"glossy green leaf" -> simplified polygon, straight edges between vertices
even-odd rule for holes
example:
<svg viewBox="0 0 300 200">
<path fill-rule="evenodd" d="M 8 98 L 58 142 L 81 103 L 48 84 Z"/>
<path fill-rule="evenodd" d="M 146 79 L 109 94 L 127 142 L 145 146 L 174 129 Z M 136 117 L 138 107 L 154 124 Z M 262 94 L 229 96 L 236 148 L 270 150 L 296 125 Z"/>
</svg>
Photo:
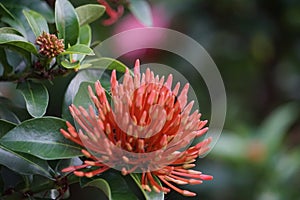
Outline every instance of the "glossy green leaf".
<svg viewBox="0 0 300 200">
<path fill-rule="evenodd" d="M 262 142 L 265 144 L 269 151 L 273 151 L 276 150 L 282 141 L 285 133 L 287 133 L 288 129 L 297 118 L 298 115 L 299 117 L 299 108 L 297 104 L 291 103 L 290 103 L 279 108 L 272 112 L 268 118 L 264 121 L 259 130 L 259 136 Z"/>
<path fill-rule="evenodd" d="M 131 189 L 129 188 L 127 183 L 124 178 L 119 171 L 108 171 L 104 173 L 99 176 L 109 183 L 109 185 L 111 193 L 111 200 L 137 200 L 137 198 Z"/>
<path fill-rule="evenodd" d="M 1 21 L 4 22 L 17 30 L 18 30 L 18 32 L 22 33 L 23 36 L 26 36 L 26 31 L 23 25 L 20 21 L 20 20 L 15 17 L 1 2 L 0 5 L 0 15 L 2 16 Z M 8 3 L 4 4 L 7 5 L 7 4 Z"/>
<path fill-rule="evenodd" d="M 129 0 L 129 8 L 132 13 L 143 25 L 148 26 L 152 26 L 153 22 L 152 21 L 152 17 L 151 8 L 149 4 L 146 0 Z"/>
<path fill-rule="evenodd" d="M 2 64 L 3 70 L 2 74 L 5 76 L 6 76 L 11 73 L 12 73 L 13 69 L 13 68 L 9 63 L 7 59 L 7 55 L 5 50 L 4 48 L 0 48 L 0 63 Z M 0 75 L 1 77 L 1 72 Z M 1 35 L 1 31 L 0 33 Z"/>
<path fill-rule="evenodd" d="M 22 35 L 19 31 L 14 28 L 10 27 L 1 27 L 0 30 L 0 34 L 4 33 L 13 34 L 17 35 L 22 36 Z"/>
<path fill-rule="evenodd" d="M 23 12 L 32 30 L 36 37 L 40 36 L 43 32 L 49 33 L 49 30 L 47 22 L 45 18 L 40 14 L 32 10 L 24 10 Z"/>
<path fill-rule="evenodd" d="M 13 123 L 2 119 L 0 119 L 0 128 L 1 126 L 0 133 L 0 138 L 5 134 L 16 126 L 17 125 Z"/>
<path fill-rule="evenodd" d="M 80 64 L 80 62 L 78 61 L 70 63 L 69 61 L 65 60 L 60 63 L 64 68 L 71 69 L 75 69 L 79 68 Z"/>
<path fill-rule="evenodd" d="M 83 44 L 87 46 L 90 46 L 92 38 L 92 34 L 91 27 L 89 25 L 85 25 L 80 27 L 79 39 L 78 43 L 81 44 Z"/>
<path fill-rule="evenodd" d="M 81 178 L 80 183 L 80 184 L 82 188 L 89 187 L 95 187 L 103 191 L 104 193 L 108 198 L 110 200 L 112 199 L 111 192 L 111 190 L 108 182 L 105 180 L 101 178 L 96 178 L 92 179 L 86 178 Z"/>
<path fill-rule="evenodd" d="M 64 101 L 62 108 L 62 114 L 63 118 L 71 122 L 74 120 L 70 114 L 68 107 L 72 104 L 77 93 L 80 85 L 83 82 L 94 82 L 100 78 L 104 71 L 92 69 L 87 69 L 89 70 L 83 70 L 79 71 L 75 77 L 72 80 L 69 85 L 65 94 Z"/>
<path fill-rule="evenodd" d="M 5 1 L 5 7 L 6 5 L 9 9 L 22 8 L 27 8 L 31 10 L 38 12 L 44 16 L 49 23 L 54 23 L 54 14 L 53 10 L 46 1 L 38 0 L 23 1 L 15 0 L 8 0 L 10 1 Z"/>
<path fill-rule="evenodd" d="M 105 7 L 101 5 L 97 4 L 87 4 L 76 8 L 76 11 L 79 18 L 80 26 L 82 26 L 86 24 L 88 24 L 96 20 L 101 17 L 104 13 L 105 11 Z"/>
<path fill-rule="evenodd" d="M 79 37 L 78 40 L 78 44 L 82 44 L 87 46 L 89 47 L 91 43 L 92 38 L 91 27 L 87 24 L 85 25 L 80 27 Z M 72 55 L 74 60 L 78 60 L 78 61 L 82 62 L 86 56 L 87 55 L 81 54 L 74 54 Z"/>
<path fill-rule="evenodd" d="M 62 54 L 61 52 L 62 55 L 71 54 L 79 54 L 90 55 L 94 55 L 94 54 L 93 50 L 86 45 L 82 44 L 78 44 L 74 45 L 65 50 Z"/>
<path fill-rule="evenodd" d="M 69 140 L 65 139 L 63 135 L 59 132 L 61 128 L 66 129 L 65 121 L 61 119 L 53 117 L 46 117 L 40 118 L 32 119 L 25 121 L 10 131 L 4 136 L 0 139 L 0 143 L 4 146 L 13 150 L 30 154 L 40 158 L 48 160 L 70 158 L 82 155 L 81 151 L 81 147 Z"/>
<path fill-rule="evenodd" d="M 47 105 L 48 107 L 49 97 L 48 92 L 46 88 L 43 84 L 26 81 L 27 82 L 19 83 L 16 89 L 20 90 L 26 102 L 26 106 L 28 111 L 31 116 L 36 117 L 41 117 L 46 113 Z"/>
<path fill-rule="evenodd" d="M 141 174 L 139 174 L 131 173 L 130 175 L 134 180 L 142 192 L 144 196 L 146 199 L 147 200 L 163 200 L 164 198 L 164 193 L 162 192 L 159 193 L 155 192 L 152 188 L 152 190 L 153 191 L 149 192 L 145 190 L 141 187 Z M 155 181 L 157 181 L 161 186 L 161 184 L 157 177 L 154 177 Z"/>
<path fill-rule="evenodd" d="M 56 0 L 55 5 L 55 17 L 56 27 L 58 31 L 58 36 L 60 39 L 64 39 L 65 46 L 72 45 L 76 44 L 78 38 L 79 32 L 79 26 L 78 17 L 74 8 L 71 3 L 67 0 Z"/>
<path fill-rule="evenodd" d="M 28 51 L 21 48 L 17 46 L 4 44 L 2 45 L 0 45 L 1 47 L 5 49 L 6 55 L 7 55 L 6 58 L 8 62 L 13 68 L 15 71 L 19 65 L 30 67 L 32 66 L 32 56 L 31 52 Z"/>
<path fill-rule="evenodd" d="M 20 122 L 19 118 L 15 115 L 15 113 L 10 110 L 7 106 L 7 105 L 1 102 L 0 103 L 0 118 L 7 121 L 17 124 L 21 123 Z"/>
<path fill-rule="evenodd" d="M 93 102 L 89 96 L 88 90 L 88 86 L 94 87 L 94 83 L 92 82 L 82 82 L 79 87 L 78 91 L 75 96 L 73 103 L 73 104 L 77 106 L 81 106 L 85 108 L 86 109 L 88 109 L 90 105 L 94 106 Z"/>
<path fill-rule="evenodd" d="M 27 42 L 25 38 L 15 34 L 5 33 L 1 34 L 0 35 L 0 45 L 4 45 L 13 46 L 20 48 L 26 51 L 34 54 L 38 54 L 38 53 L 35 47 L 32 43 L 28 42 Z"/>
<path fill-rule="evenodd" d="M 90 64 L 92 65 L 88 68 L 104 69 L 113 70 L 115 69 L 116 71 L 123 72 L 123 74 L 126 70 L 126 65 L 119 61 L 112 58 L 104 57 L 100 57 L 102 58 L 92 59 L 87 61 L 86 64 Z"/>
<path fill-rule="evenodd" d="M 15 19 L 14 15 L 0 2 L 0 9 L 1 7 L 0 12 L 1 16 L 6 16 L 12 19 Z"/>
<path fill-rule="evenodd" d="M 0 164 L 1 164 L 18 173 L 26 175 L 34 174 L 38 174 L 46 177 L 51 178 L 51 176 L 49 172 L 50 167 L 48 165 L 46 161 L 40 159 L 33 156 L 22 153 L 18 153 L 11 150 L 1 145 L 0 146 Z"/>
</svg>

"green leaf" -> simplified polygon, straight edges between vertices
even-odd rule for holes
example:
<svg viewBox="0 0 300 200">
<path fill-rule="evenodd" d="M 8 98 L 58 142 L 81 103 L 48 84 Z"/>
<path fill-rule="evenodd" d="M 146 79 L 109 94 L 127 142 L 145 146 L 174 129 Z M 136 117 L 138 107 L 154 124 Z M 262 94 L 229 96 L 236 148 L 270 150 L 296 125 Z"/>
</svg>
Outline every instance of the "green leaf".
<svg viewBox="0 0 300 200">
<path fill-rule="evenodd" d="M 61 128 L 66 129 L 65 121 L 61 119 L 53 117 L 44 117 L 42 118 L 37 118 L 28 120 L 19 125 L 10 131 L 4 136 L 0 140 L 0 144 L 15 151 L 27 153 L 46 160 L 61 159 L 70 158 L 82 155 L 81 151 L 81 147 L 69 140 L 65 139 L 63 135 L 59 132 Z"/>
<path fill-rule="evenodd" d="M 1 21 L 6 23 L 20 32 L 24 36 L 26 36 L 26 31 L 23 25 L 20 21 L 20 20 L 15 17 L 1 2 L 0 4 L 0 15 L 2 16 Z M 7 5 L 8 1 L 6 4 Z"/>
<path fill-rule="evenodd" d="M 28 42 L 27 42 L 25 38 L 15 34 L 5 33 L 1 34 L 0 35 L 0 45 L 4 45 L 13 46 L 20 48 L 26 51 L 34 54 L 37 55 L 38 53 L 35 47 L 32 43 Z"/>
<path fill-rule="evenodd" d="M 80 183 L 80 184 L 82 188 L 90 186 L 95 187 L 103 191 L 106 195 L 109 200 L 137 200 L 138 198 L 133 192 L 130 188 L 127 182 L 125 181 L 124 176 L 121 175 L 119 171 L 117 171 L 109 170 L 98 177 L 92 178 L 91 179 L 87 178 L 81 178 Z"/>
<path fill-rule="evenodd" d="M 269 151 L 269 153 L 277 149 L 281 142 L 285 134 L 287 133 L 288 129 L 297 118 L 298 115 L 299 117 L 299 108 L 297 104 L 295 103 L 291 103 L 280 107 L 271 113 L 269 117 L 263 122 L 259 130 L 259 136 L 262 142 L 265 144 Z"/>
<path fill-rule="evenodd" d="M 36 37 L 40 36 L 43 32 L 49 33 L 49 30 L 47 22 L 45 18 L 40 14 L 32 10 L 24 10 L 23 12 L 32 30 Z"/>
<path fill-rule="evenodd" d="M 108 171 L 104 173 L 99 176 L 109 183 L 109 185 L 111 193 L 111 199 L 109 200 L 137 200 L 137 198 L 131 189 L 129 188 L 127 183 L 124 178 L 120 173 L 119 171 Z"/>
<path fill-rule="evenodd" d="M 0 34 L 6 33 L 13 34 L 17 35 L 22 36 L 22 35 L 19 31 L 14 28 L 10 27 L 3 27 L 1 28 L 0 29 Z"/>
<path fill-rule="evenodd" d="M 131 173 L 130 175 L 136 183 L 141 190 L 143 194 L 146 199 L 147 200 L 163 200 L 164 198 L 164 193 L 162 192 L 159 193 L 155 192 L 152 188 L 152 190 L 153 191 L 149 192 L 145 190 L 141 187 L 141 174 L 139 174 Z M 158 178 L 156 177 L 154 177 L 155 181 L 161 185 L 161 184 Z"/>
<path fill-rule="evenodd" d="M 58 36 L 60 39 L 64 39 L 65 46 L 72 45 L 76 44 L 78 38 L 79 32 L 79 26 L 78 17 L 74 8 L 71 3 L 67 0 L 56 0 L 55 5 L 55 17 L 56 27 L 58 31 Z"/>
<path fill-rule="evenodd" d="M 152 26 L 153 22 L 152 21 L 152 17 L 151 8 L 149 4 L 146 0 L 129 0 L 129 8 L 133 15 L 144 25 L 149 27 Z"/>
<path fill-rule="evenodd" d="M 125 72 L 127 68 L 126 65 L 119 61 L 112 58 L 104 57 L 100 57 L 102 58 L 93 59 L 86 61 L 85 64 L 89 64 L 93 65 L 88 68 L 102 69 L 115 70 L 123 73 Z M 82 67 L 81 69 L 83 69 Z"/>
<path fill-rule="evenodd" d="M 3 68 L 3 75 L 6 76 L 11 73 L 12 73 L 13 69 L 13 68 L 9 63 L 7 59 L 7 55 L 5 50 L 3 49 L 5 48 L 0 48 L 0 63 L 2 64 Z M 1 31 L 0 33 L 1 35 Z"/>
<path fill-rule="evenodd" d="M 25 1 L 13 0 L 8 0 L 10 1 L 5 1 L 5 7 L 6 5 L 9 9 L 13 9 L 11 10 L 18 8 L 16 9 L 22 8 L 20 9 L 27 8 L 33 10 L 40 13 L 41 14 L 46 18 L 49 23 L 54 23 L 54 14 L 53 10 L 48 4 L 46 1 L 36 0 Z"/>
<path fill-rule="evenodd" d="M 103 71 L 99 70 L 93 70 L 87 69 L 89 70 L 83 70 L 79 71 L 76 75 L 72 80 L 69 85 L 65 94 L 64 101 L 62 108 L 62 114 L 63 118 L 71 122 L 74 120 L 70 114 L 68 107 L 72 104 L 80 86 L 81 82 L 87 81 L 85 82 L 94 82 L 100 78 L 100 77 L 103 73 Z"/>
<path fill-rule="evenodd" d="M 61 53 L 62 55 L 71 54 L 79 54 L 90 55 L 94 55 L 94 54 L 93 50 L 86 45 L 82 44 L 78 44 L 74 45 L 67 49 L 63 52 Z"/>
<path fill-rule="evenodd" d="M 101 5 L 97 4 L 87 4 L 76 8 L 76 11 L 79 18 L 80 26 L 82 26 L 90 23 L 96 20 L 101 17 L 104 13 L 105 11 L 105 7 Z"/>
<path fill-rule="evenodd" d="M 89 25 L 87 24 L 85 25 L 80 27 L 79 37 L 78 40 L 78 44 L 82 44 L 87 46 L 89 47 L 91 43 L 92 37 L 91 29 Z M 73 59 L 82 62 L 86 55 L 82 54 L 73 54 Z"/>
<path fill-rule="evenodd" d="M 81 44 L 88 46 L 90 46 L 92 38 L 91 27 L 89 25 L 85 25 L 80 27 L 79 39 L 78 43 Z"/>
<path fill-rule="evenodd" d="M 70 63 L 69 61 L 65 60 L 60 63 L 64 68 L 71 69 L 76 69 L 80 67 L 80 62 L 78 61 Z"/>
<path fill-rule="evenodd" d="M 16 46 L 3 44 L 5 45 L 2 46 L 1 44 L 0 46 L 5 49 L 6 57 L 6 58 L 8 62 L 13 68 L 15 70 L 19 67 L 16 67 L 20 65 L 24 66 L 24 63 L 26 67 L 30 67 L 32 66 L 31 57 L 32 59 L 32 54 L 26 50 L 23 49 Z"/>
<path fill-rule="evenodd" d="M 17 124 L 21 123 L 20 122 L 20 120 L 18 118 L 10 109 L 7 105 L 1 102 L 0 103 L 0 118 L 7 121 Z"/>
<path fill-rule="evenodd" d="M 48 105 L 49 97 L 48 92 L 45 86 L 42 84 L 25 81 L 27 82 L 19 83 L 16 89 L 20 90 L 26 102 L 26 106 L 28 111 L 30 115 L 36 118 L 38 117 L 42 117 L 46 112 L 47 107 Z"/>
<path fill-rule="evenodd" d="M 0 164 L 1 164 L 18 173 L 25 175 L 38 174 L 46 177 L 51 178 L 51 176 L 49 172 L 50 168 L 47 163 L 46 161 L 40 159 L 33 156 L 22 153 L 19 153 L 12 151 L 1 145 L 0 146 Z"/>
<path fill-rule="evenodd" d="M 94 104 L 92 100 L 90 99 L 88 91 L 88 87 L 89 85 L 93 87 L 92 88 L 94 87 L 94 83 L 92 82 L 81 82 L 81 83 L 73 101 L 73 104 L 77 106 L 81 106 L 85 108 L 86 109 L 88 109 L 90 105 L 94 106 Z"/>
<path fill-rule="evenodd" d="M 1 126 L 0 133 L 0 138 L 4 135 L 9 131 L 15 127 L 17 125 L 13 123 L 2 119 L 0 119 L 0 128 Z"/>
<path fill-rule="evenodd" d="M 108 198 L 110 200 L 112 199 L 111 194 L 111 190 L 108 182 L 105 180 L 101 178 L 90 179 L 88 178 L 81 178 L 80 180 L 80 184 L 82 188 L 89 187 L 89 186 L 98 188 L 99 189 L 103 191 L 104 193 Z"/>
</svg>

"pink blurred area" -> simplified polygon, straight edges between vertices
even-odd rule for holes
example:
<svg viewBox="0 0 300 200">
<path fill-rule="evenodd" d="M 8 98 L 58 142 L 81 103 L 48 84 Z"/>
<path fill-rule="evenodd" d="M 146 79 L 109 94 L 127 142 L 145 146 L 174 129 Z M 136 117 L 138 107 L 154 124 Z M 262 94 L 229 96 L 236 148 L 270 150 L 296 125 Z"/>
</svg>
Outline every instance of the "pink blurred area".
<svg viewBox="0 0 300 200">
<path fill-rule="evenodd" d="M 137 34 L 133 34 L 128 40 L 119 40 L 115 41 L 115 46 L 118 48 L 114 48 L 118 56 L 121 53 L 118 52 L 123 52 L 131 48 L 129 48 L 131 44 L 137 41 L 142 41 L 147 46 L 153 44 L 157 44 L 161 43 L 164 38 L 163 34 L 147 34 L 146 30 L 144 35 Z M 133 14 L 129 13 L 129 14 L 120 19 L 116 24 L 112 33 L 117 34 L 121 32 L 138 28 L 147 28 L 147 26 L 143 25 Z M 152 18 L 153 22 L 152 27 L 160 27 L 165 28 L 169 27 L 170 23 L 170 19 L 164 7 L 152 7 Z M 141 49 L 125 54 L 127 55 L 122 55 L 124 59 L 133 61 L 133 59 L 140 58 L 147 53 L 150 53 L 145 49 Z"/>
</svg>

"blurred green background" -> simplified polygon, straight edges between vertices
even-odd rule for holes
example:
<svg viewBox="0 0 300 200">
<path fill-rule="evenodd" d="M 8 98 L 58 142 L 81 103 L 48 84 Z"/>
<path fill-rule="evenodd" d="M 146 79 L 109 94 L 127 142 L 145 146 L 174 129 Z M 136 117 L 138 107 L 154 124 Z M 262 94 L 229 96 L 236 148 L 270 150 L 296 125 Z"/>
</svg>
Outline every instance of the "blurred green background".
<svg viewBox="0 0 300 200">
<path fill-rule="evenodd" d="M 210 199 L 214 200 L 225 199 L 254 199 L 263 200 L 300 199 L 300 117 L 299 113 L 300 81 L 300 2 L 296 0 L 253 1 L 247 0 L 213 0 L 209 1 L 197 0 L 169 0 L 159 1 L 152 0 L 150 2 L 154 10 L 159 9 L 160 13 L 153 12 L 154 18 L 158 19 L 158 25 L 179 31 L 193 38 L 206 49 L 220 70 L 226 89 L 228 103 L 227 108 L 227 115 L 224 130 L 217 144 L 209 155 L 204 158 L 198 160 L 198 169 L 203 172 L 214 176 L 214 180 L 203 184 L 187 187 L 199 193 L 196 198 L 185 198 L 173 192 L 167 195 L 167 199 Z M 149 50 L 120 59 L 128 65 L 132 65 L 134 55 L 139 55 L 143 63 L 152 62 L 164 63 L 175 68 L 187 77 L 197 94 L 201 111 L 206 119 L 210 117 L 210 103 L 205 84 L 200 78 L 191 76 L 191 68 L 185 60 L 169 53 L 147 49 Z M 124 24 L 128 16 L 124 15 L 115 25 L 108 27 L 102 27 L 99 22 L 94 22 L 94 40 L 104 40 L 117 30 L 120 24 Z M 79 5 L 84 2 L 72 1 Z"/>
</svg>

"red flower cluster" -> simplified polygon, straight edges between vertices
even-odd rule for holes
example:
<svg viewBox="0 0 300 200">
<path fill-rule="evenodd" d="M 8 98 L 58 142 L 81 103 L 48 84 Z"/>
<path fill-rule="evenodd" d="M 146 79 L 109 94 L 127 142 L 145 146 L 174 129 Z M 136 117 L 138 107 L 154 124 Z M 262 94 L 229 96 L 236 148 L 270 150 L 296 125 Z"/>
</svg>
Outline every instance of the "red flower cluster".
<svg viewBox="0 0 300 200">
<path fill-rule="evenodd" d="M 104 6 L 105 6 L 106 10 L 106 12 L 109 17 L 108 19 L 102 21 L 103 25 L 108 25 L 106 26 L 113 24 L 123 15 L 124 11 L 124 6 L 122 5 L 118 5 L 117 10 L 112 9 L 110 5 L 109 4 L 106 0 L 97 0 L 99 4 L 100 4 Z"/>
<path fill-rule="evenodd" d="M 209 129 L 205 126 L 208 122 L 199 120 L 201 115 L 198 110 L 190 114 L 194 102 L 187 103 L 188 84 L 184 86 L 179 96 L 180 82 L 172 90 L 172 74 L 165 81 L 163 77 L 156 76 L 148 68 L 145 73 L 141 74 L 138 59 L 134 69 L 134 77 L 130 75 L 129 70 L 126 71 L 122 84 L 118 83 L 115 70 L 111 74 L 111 95 L 112 105 L 110 105 L 104 89 L 98 80 L 95 84 L 95 94 L 90 86 L 88 90 L 96 110 L 91 105 L 88 111 L 81 107 L 69 106 L 72 116 L 81 128 L 77 131 L 74 126 L 67 122 L 68 131 L 61 129 L 61 133 L 67 138 L 84 147 L 82 153 L 88 158 L 82 165 L 65 168 L 63 172 L 73 172 L 78 176 L 91 177 L 104 172 L 110 168 L 119 169 L 124 176 L 129 173 L 138 172 L 142 173 L 141 184 L 144 189 L 148 191 L 154 190 L 158 192 L 169 192 L 170 188 L 186 196 L 195 196 L 195 193 L 178 188 L 173 184 L 200 184 L 205 180 L 212 180 L 212 176 L 190 169 L 195 166 L 194 162 L 198 156 L 203 154 L 209 149 L 210 137 L 193 146 L 188 147 L 194 138 L 202 136 Z M 158 177 L 166 186 L 161 186 L 155 181 L 154 176 Z"/>
</svg>

